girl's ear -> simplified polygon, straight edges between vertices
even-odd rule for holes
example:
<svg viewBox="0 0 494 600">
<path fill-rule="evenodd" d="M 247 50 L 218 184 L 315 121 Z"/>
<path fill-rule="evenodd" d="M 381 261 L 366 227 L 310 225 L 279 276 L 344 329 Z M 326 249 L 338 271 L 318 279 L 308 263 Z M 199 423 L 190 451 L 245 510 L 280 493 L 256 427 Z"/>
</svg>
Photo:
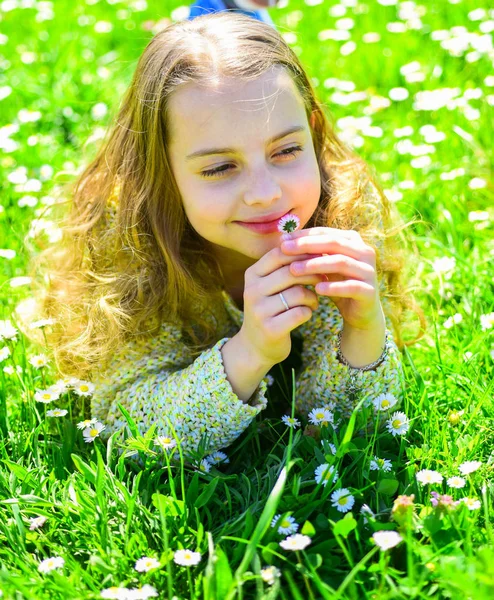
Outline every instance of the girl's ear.
<svg viewBox="0 0 494 600">
<path fill-rule="evenodd" d="M 310 120 L 310 125 L 313 130 L 315 127 L 316 117 L 314 111 L 311 115 Z"/>
</svg>

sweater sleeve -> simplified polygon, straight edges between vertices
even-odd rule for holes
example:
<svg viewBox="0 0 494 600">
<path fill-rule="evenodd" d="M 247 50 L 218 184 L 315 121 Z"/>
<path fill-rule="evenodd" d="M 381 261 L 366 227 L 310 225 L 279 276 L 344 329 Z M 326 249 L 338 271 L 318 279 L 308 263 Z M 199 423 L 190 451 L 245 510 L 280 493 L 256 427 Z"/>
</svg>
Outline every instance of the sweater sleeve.
<svg viewBox="0 0 494 600">
<path fill-rule="evenodd" d="M 157 424 L 156 435 L 173 436 L 166 419 L 173 425 L 185 456 L 196 451 L 203 436 L 206 442 L 205 448 L 207 452 L 213 452 L 229 445 L 246 429 L 257 414 L 266 407 L 266 379 L 262 380 L 248 403 L 242 402 L 234 392 L 226 376 L 222 359 L 221 348 L 229 338 L 223 337 L 211 348 L 204 351 L 195 360 L 191 361 L 178 332 L 166 328 L 156 340 L 136 342 L 125 347 L 112 362 L 104 374 L 94 379 L 95 389 L 92 400 L 92 416 L 100 420 L 107 428 L 101 433 L 107 437 L 114 432 L 124 429 L 127 424 L 117 405 L 122 404 L 136 423 L 142 435 L 153 423 Z"/>
<path fill-rule="evenodd" d="M 312 319 L 302 326 L 303 344 L 301 371 L 297 380 L 297 408 L 301 414 L 308 414 L 313 408 L 331 404 L 344 416 L 349 416 L 357 402 L 365 397 L 364 405 L 369 406 L 375 398 L 383 394 L 392 394 L 396 400 L 395 407 L 399 405 L 403 397 L 402 378 L 402 370 L 399 351 L 392 336 L 390 320 L 386 317 L 386 336 L 388 343 L 388 354 L 384 361 L 374 370 L 364 371 L 344 365 L 337 359 L 337 337 L 343 326 L 343 320 L 338 310 L 328 297 L 319 296 L 320 304 Z M 355 391 L 355 396 L 350 392 Z"/>
</svg>

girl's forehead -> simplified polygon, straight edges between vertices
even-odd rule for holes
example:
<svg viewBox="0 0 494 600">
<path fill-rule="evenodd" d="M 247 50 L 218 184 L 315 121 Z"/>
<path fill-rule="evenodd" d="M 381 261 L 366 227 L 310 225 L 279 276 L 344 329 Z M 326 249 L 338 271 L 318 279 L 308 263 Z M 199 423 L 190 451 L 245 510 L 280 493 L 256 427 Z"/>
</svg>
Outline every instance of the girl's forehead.
<svg viewBox="0 0 494 600">
<path fill-rule="evenodd" d="M 252 127 L 262 127 L 264 132 L 273 129 L 276 134 L 288 121 L 291 125 L 294 119 L 303 119 L 305 115 L 305 107 L 301 96 L 291 78 L 285 70 L 281 69 L 277 72 L 266 73 L 254 80 L 249 81 L 226 79 L 221 80 L 217 85 L 205 87 L 194 84 L 186 84 L 172 94 L 168 107 L 168 126 L 170 130 L 170 142 L 182 145 L 187 142 L 187 138 L 192 137 L 196 140 L 203 136 L 235 132 L 250 131 Z"/>
</svg>

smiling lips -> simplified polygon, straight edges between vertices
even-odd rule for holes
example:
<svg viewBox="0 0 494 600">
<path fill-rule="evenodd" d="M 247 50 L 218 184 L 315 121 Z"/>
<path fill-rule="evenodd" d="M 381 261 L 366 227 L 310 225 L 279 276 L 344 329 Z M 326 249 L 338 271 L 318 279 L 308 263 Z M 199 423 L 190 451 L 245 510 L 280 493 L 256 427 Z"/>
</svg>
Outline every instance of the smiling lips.
<svg viewBox="0 0 494 600">
<path fill-rule="evenodd" d="M 259 222 L 255 222 L 251 221 L 247 222 L 241 221 L 237 221 L 238 224 L 242 226 L 247 228 L 256 233 L 264 234 L 268 234 L 276 232 L 279 233 L 278 228 L 278 223 L 280 218 L 286 214 L 288 214 L 288 212 L 281 213 L 272 215 L 267 215 L 264 219 L 268 218 L 273 220 Z"/>
</svg>

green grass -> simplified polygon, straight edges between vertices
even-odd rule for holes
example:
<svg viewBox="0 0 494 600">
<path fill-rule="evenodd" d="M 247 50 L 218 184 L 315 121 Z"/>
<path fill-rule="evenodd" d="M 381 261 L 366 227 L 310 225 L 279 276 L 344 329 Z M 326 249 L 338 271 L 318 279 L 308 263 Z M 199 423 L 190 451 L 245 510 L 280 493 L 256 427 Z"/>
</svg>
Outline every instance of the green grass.
<svg viewBox="0 0 494 600">
<path fill-rule="evenodd" d="M 494 553 L 492 524 L 493 400 L 494 319 L 481 316 L 494 312 L 492 274 L 493 246 L 492 52 L 487 46 L 493 15 L 469 12 L 489 4 L 483 0 L 432 0 L 422 5 L 421 24 L 408 17 L 408 28 L 400 33 L 386 30 L 387 22 L 407 23 L 403 11 L 413 5 L 383 6 L 372 0 L 358 3 L 357 15 L 350 6 L 343 16 L 331 16 L 328 11 L 337 4 L 328 0 L 311 7 L 297 1 L 271 12 L 281 32 L 297 34 L 287 39 L 302 59 L 335 122 L 344 117 L 370 117 L 374 130 L 368 130 L 356 141 L 358 152 L 372 164 L 404 218 L 421 217 L 410 233 L 416 251 L 417 295 L 429 322 L 426 337 L 403 353 L 407 392 L 403 409 L 412 423 L 406 436 L 352 435 L 366 415 L 359 414 L 332 439 L 324 429 L 322 436 L 337 445 L 337 456 L 313 438 L 285 427 L 277 416 L 263 415 L 227 451 L 230 462 L 206 473 L 160 458 L 150 437 L 129 442 L 139 452 L 141 464 L 127 458 L 111 443 L 86 444 L 76 425 L 89 406 L 71 391 L 55 404 L 70 411 L 66 418 L 47 418 L 32 394 L 58 379 L 51 365 L 36 370 L 28 360 L 43 351 L 19 335 L 17 342 L 0 341 L 13 352 L 0 366 L 0 587 L 6 599 L 98 599 L 104 588 L 153 586 L 161 599 L 378 599 L 441 598 L 488 600 L 494 595 Z M 40 247 L 29 234 L 36 218 L 50 221 L 51 198 L 96 152 L 99 137 L 115 114 L 139 56 L 151 36 L 148 25 L 169 16 L 178 1 L 56 2 L 49 20 L 46 2 L 0 2 L 0 165 L 0 248 L 14 253 L 0 252 L 0 319 L 16 321 L 15 307 L 29 296 L 29 287 L 16 278 L 25 276 L 30 253 Z M 269 525 L 273 515 L 290 514 L 313 542 L 304 550 L 291 552 L 278 545 L 286 537 Z M 433 124 L 446 138 L 429 144 L 430 160 L 421 167 L 393 131 L 411 125 L 409 151 L 426 143 L 419 128 Z M 349 41 L 319 40 L 318 35 L 344 17 L 353 17 L 355 50 L 345 56 L 339 49 Z M 462 26 L 479 35 L 453 55 L 431 33 Z M 456 101 L 440 108 L 419 110 L 417 92 L 457 87 Z M 432 507 L 430 489 L 460 498 L 465 496 L 480 500 L 480 509 L 469 510 L 463 503 L 450 511 Z M 328 79 L 351 82 L 368 97 L 345 106 Z M 370 540 L 375 530 L 399 530 L 404 542 L 383 553 Z M 342 484 L 356 497 L 352 511 L 343 515 L 333 507 L 329 495 Z M 447 488 L 446 479 L 458 473 L 460 463 L 481 460 L 481 468 L 468 476 L 464 489 Z M 371 97 L 385 97 L 395 87 L 408 88 L 409 98 L 370 112 Z M 337 466 L 340 481 L 323 486 L 314 483 L 314 469 L 327 461 Z M 180 547 L 201 553 L 198 566 L 180 567 L 172 556 Z M 421 486 L 414 475 L 421 469 L 434 469 L 446 477 L 441 485 Z M 396 496 L 414 494 L 414 512 L 390 513 Z M 417 60 L 424 75 L 423 81 L 408 82 L 401 68 Z M 142 556 L 156 557 L 161 567 L 141 574 L 133 567 Z M 37 570 L 41 560 L 61 556 L 65 566 L 45 574 Z M 270 587 L 259 574 L 269 564 L 279 568 L 282 576 Z M 373 455 L 392 461 L 390 473 L 368 470 Z M 30 517 L 48 517 L 42 528 L 30 531 Z M 366 522 L 359 509 L 365 502 L 376 515 Z M 379 32 L 380 43 L 363 43 L 363 34 Z M 95 23 L 110 22 L 113 31 L 97 33 Z M 109 111 L 101 118 L 91 109 L 103 102 Z M 57 233 L 46 221 L 45 243 Z M 39 118 L 26 122 L 25 111 L 40 112 Z M 286 402 L 290 406 L 292 385 L 287 381 Z M 8 125 L 18 126 L 5 141 Z M 347 136 L 352 124 L 347 121 L 342 134 Z M 23 190 L 22 177 L 32 182 Z"/>
</svg>

